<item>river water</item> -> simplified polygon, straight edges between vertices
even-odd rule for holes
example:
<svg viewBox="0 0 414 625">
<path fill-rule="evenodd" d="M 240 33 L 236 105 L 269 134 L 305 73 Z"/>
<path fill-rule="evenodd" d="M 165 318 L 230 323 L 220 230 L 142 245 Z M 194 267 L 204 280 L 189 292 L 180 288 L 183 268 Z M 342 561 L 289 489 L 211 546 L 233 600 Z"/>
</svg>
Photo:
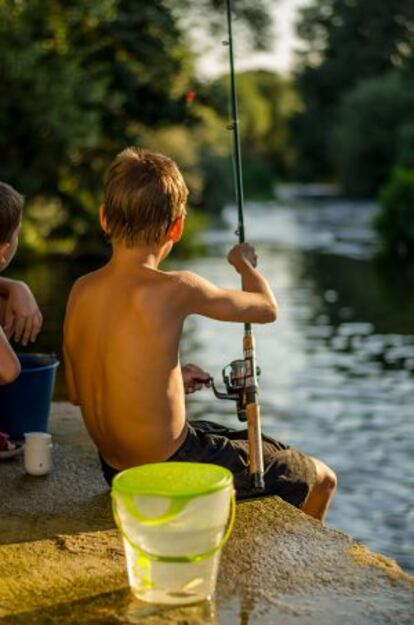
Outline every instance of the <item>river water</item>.
<svg viewBox="0 0 414 625">
<path fill-rule="evenodd" d="M 396 559 L 406 569 L 414 569 L 414 289 L 406 275 L 374 261 L 375 242 L 370 223 L 375 207 L 369 204 L 347 203 L 333 198 L 325 201 L 314 201 L 294 208 L 283 204 L 252 204 L 247 207 L 246 231 L 258 250 L 260 267 L 269 279 L 280 303 L 280 317 L 276 324 L 255 327 L 257 353 L 262 372 L 260 383 L 264 431 L 327 462 L 338 474 L 339 488 L 327 520 L 328 524 L 348 532 L 371 548 Z M 90 269 L 90 265 L 70 262 L 52 262 L 12 268 L 7 274 L 25 280 L 33 287 L 44 313 L 46 324 L 36 349 L 60 353 L 62 319 L 68 291 L 73 280 Z M 241 355 L 242 328 L 236 324 L 220 324 L 198 316 L 187 319 L 182 348 L 182 362 L 194 362 L 211 372 L 219 383 L 221 367 Z M 224 252 L 234 241 L 234 211 L 226 212 L 227 228 L 204 233 L 210 254 L 188 261 L 177 261 L 174 266 L 184 266 L 224 286 L 238 287 L 238 277 L 224 259 Z M 189 415 L 194 418 L 208 418 L 239 427 L 232 403 L 217 401 L 207 389 L 191 397 L 188 403 Z M 60 373 L 56 391 L 57 398 L 65 398 L 63 379 Z"/>
</svg>

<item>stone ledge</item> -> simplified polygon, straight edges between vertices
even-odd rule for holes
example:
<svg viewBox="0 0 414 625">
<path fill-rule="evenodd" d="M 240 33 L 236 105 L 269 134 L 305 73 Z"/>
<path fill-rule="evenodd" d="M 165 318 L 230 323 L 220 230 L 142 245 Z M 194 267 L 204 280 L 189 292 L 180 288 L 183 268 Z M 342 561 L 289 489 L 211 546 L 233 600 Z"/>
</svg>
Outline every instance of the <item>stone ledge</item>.
<svg viewBox="0 0 414 625">
<path fill-rule="evenodd" d="M 283 624 L 354 625 L 368 624 L 412 625 L 414 610 L 414 577 L 403 572 L 394 561 L 370 551 L 343 533 L 323 526 L 277 498 L 239 504 L 234 532 L 222 555 L 216 603 L 175 609 L 164 609 L 140 604 L 128 593 L 121 539 L 112 522 L 107 487 L 101 477 L 95 451 L 86 434 L 77 410 L 65 404 L 56 404 L 53 409 L 52 430 L 55 444 L 53 473 L 45 478 L 32 478 L 24 475 L 21 459 L 0 464 L 2 503 L 0 517 L 0 623 L 14 625 L 34 623 L 91 624 L 144 623 L 150 625 L 177 623 L 190 625 L 248 623 L 267 625 Z"/>
</svg>

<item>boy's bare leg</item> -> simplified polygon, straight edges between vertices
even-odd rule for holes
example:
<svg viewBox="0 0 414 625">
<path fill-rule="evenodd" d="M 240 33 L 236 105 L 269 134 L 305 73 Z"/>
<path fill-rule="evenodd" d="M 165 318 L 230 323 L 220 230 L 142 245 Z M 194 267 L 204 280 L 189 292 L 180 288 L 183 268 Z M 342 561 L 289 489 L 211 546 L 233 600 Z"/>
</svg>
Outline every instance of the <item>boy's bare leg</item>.
<svg viewBox="0 0 414 625">
<path fill-rule="evenodd" d="M 337 485 L 337 478 L 334 472 L 325 464 L 321 461 L 313 457 L 311 458 L 315 465 L 317 475 L 315 484 L 302 507 L 302 511 L 311 516 L 323 522 L 332 499 L 335 493 Z"/>
</svg>

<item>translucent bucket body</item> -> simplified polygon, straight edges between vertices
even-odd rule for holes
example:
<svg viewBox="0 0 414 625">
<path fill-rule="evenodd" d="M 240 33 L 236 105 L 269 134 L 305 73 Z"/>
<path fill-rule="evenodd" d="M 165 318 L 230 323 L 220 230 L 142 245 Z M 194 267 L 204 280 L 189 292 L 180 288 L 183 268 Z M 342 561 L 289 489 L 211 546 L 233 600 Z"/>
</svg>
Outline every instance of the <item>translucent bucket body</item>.
<svg viewBox="0 0 414 625">
<path fill-rule="evenodd" d="M 172 463 L 149 464 L 127 470 L 115 478 L 112 492 L 114 516 L 123 537 L 129 581 L 133 593 L 141 600 L 152 603 L 169 604 L 185 604 L 210 599 L 214 594 L 221 550 L 230 535 L 234 519 L 235 506 L 232 473 L 215 465 L 192 463 Z M 136 493 L 127 492 L 130 488 L 123 488 L 122 477 L 129 473 L 137 480 L 142 475 L 142 481 L 137 482 Z M 152 482 L 151 477 L 156 474 L 156 478 Z"/>
</svg>

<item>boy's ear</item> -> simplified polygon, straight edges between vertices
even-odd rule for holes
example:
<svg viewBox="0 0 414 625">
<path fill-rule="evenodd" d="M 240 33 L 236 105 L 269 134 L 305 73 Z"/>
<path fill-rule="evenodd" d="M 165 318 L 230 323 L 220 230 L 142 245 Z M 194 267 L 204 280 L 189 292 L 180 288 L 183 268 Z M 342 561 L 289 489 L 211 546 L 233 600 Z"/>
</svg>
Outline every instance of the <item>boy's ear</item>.
<svg viewBox="0 0 414 625">
<path fill-rule="evenodd" d="M 7 264 L 7 253 L 10 247 L 10 243 L 6 242 L 8 243 L 4 243 L 0 244 L 0 267 L 6 264 Z"/>
<path fill-rule="evenodd" d="M 181 238 L 183 233 L 184 227 L 184 216 L 178 216 L 173 222 L 169 228 L 167 234 L 168 238 L 174 243 L 177 243 Z"/>
<path fill-rule="evenodd" d="M 102 203 L 99 208 L 99 218 L 101 227 L 105 233 L 108 233 L 108 227 L 104 206 Z"/>
</svg>

